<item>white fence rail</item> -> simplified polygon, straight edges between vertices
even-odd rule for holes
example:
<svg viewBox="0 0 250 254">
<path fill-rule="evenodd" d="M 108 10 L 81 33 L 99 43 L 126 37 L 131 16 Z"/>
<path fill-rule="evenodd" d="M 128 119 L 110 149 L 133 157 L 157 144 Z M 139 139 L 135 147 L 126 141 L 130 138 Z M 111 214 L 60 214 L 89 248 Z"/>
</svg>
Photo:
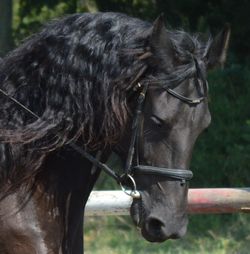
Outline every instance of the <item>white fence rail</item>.
<svg viewBox="0 0 250 254">
<path fill-rule="evenodd" d="M 250 188 L 212 188 L 208 189 L 190 189 L 188 195 L 188 212 L 192 214 L 225 213 L 232 213 L 241 212 L 250 213 Z M 90 196 L 86 206 L 85 213 L 86 216 L 96 216 L 119 215 L 125 215 L 129 214 L 129 209 L 132 202 L 132 198 L 121 191 L 93 191 Z"/>
</svg>

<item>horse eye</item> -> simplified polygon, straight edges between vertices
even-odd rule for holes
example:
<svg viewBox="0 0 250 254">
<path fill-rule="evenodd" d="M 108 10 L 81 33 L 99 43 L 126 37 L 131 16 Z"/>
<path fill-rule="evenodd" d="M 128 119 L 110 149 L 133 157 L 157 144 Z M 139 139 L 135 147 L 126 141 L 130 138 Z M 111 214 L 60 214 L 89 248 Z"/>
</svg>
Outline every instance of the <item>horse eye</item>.
<svg viewBox="0 0 250 254">
<path fill-rule="evenodd" d="M 164 125 L 164 121 L 158 117 L 154 115 L 153 114 L 150 118 L 151 121 L 158 127 L 162 127 Z"/>
</svg>

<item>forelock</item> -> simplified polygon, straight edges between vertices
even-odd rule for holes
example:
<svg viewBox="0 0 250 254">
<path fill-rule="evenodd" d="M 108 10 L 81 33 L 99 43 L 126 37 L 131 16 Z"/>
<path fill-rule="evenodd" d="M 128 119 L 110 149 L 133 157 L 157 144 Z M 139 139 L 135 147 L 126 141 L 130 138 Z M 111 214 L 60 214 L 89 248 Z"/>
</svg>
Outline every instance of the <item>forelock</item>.
<svg viewBox="0 0 250 254">
<path fill-rule="evenodd" d="M 176 30 L 178 31 L 169 32 L 173 47 L 174 47 L 177 56 L 181 62 L 189 62 L 194 57 L 201 59 L 206 55 L 207 51 L 208 48 L 211 43 L 211 39 L 209 38 L 202 38 L 200 34 L 195 34 L 193 35 L 188 33 L 181 30 Z"/>
</svg>

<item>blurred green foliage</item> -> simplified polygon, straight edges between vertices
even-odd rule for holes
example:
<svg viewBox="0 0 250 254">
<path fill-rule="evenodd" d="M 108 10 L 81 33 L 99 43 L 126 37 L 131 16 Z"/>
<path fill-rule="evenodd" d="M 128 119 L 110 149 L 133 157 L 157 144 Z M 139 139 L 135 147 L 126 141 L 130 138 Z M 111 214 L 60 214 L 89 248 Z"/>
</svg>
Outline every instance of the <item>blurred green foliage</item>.
<svg viewBox="0 0 250 254">
<path fill-rule="evenodd" d="M 215 71 L 209 75 L 210 93 L 210 109 L 212 116 L 212 123 L 204 134 L 199 138 L 194 150 L 193 157 L 192 168 L 194 168 L 195 177 L 192 186 L 228 187 L 237 186 L 249 186 L 250 182 L 250 128 L 249 124 L 250 114 L 249 100 L 250 96 L 250 68 L 239 65 L 230 64 L 223 70 L 219 70 Z"/>
<path fill-rule="evenodd" d="M 195 216 L 190 216 L 190 219 L 188 231 L 184 238 L 179 240 L 169 240 L 160 244 L 155 244 L 147 242 L 141 238 L 139 231 L 136 231 L 134 226 L 130 222 L 129 218 L 123 217 L 116 217 L 102 218 L 104 217 L 88 218 L 88 219 L 85 237 L 85 253 L 88 254 L 169 254 L 249 254 L 250 242 L 250 233 L 249 235 L 250 225 L 249 220 L 246 215 L 197 215 Z"/>
</svg>

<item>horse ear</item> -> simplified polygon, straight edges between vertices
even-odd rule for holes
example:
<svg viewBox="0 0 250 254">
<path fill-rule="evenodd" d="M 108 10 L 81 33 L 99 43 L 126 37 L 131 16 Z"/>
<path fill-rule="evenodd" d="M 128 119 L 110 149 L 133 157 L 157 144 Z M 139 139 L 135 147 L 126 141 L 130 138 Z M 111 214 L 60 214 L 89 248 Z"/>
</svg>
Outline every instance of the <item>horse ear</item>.
<svg viewBox="0 0 250 254">
<path fill-rule="evenodd" d="M 150 36 L 150 47 L 152 48 L 153 52 L 152 51 L 153 54 L 165 59 L 165 61 L 167 60 L 172 62 L 174 55 L 174 51 L 171 40 L 170 41 L 169 35 L 165 26 L 164 21 L 164 17 L 162 13 L 158 18 L 154 21 Z"/>
<path fill-rule="evenodd" d="M 154 42 L 155 44 L 159 43 L 166 38 L 164 38 L 166 35 L 166 28 L 164 22 L 164 17 L 163 12 L 161 15 L 157 17 L 153 24 L 151 35 L 151 41 L 152 45 Z"/>
<path fill-rule="evenodd" d="M 212 68 L 218 66 L 219 66 L 223 67 L 226 60 L 227 52 L 231 30 L 229 24 L 226 24 L 224 28 L 215 38 L 211 44 L 209 48 L 206 56 L 208 63 L 208 68 Z"/>
</svg>

